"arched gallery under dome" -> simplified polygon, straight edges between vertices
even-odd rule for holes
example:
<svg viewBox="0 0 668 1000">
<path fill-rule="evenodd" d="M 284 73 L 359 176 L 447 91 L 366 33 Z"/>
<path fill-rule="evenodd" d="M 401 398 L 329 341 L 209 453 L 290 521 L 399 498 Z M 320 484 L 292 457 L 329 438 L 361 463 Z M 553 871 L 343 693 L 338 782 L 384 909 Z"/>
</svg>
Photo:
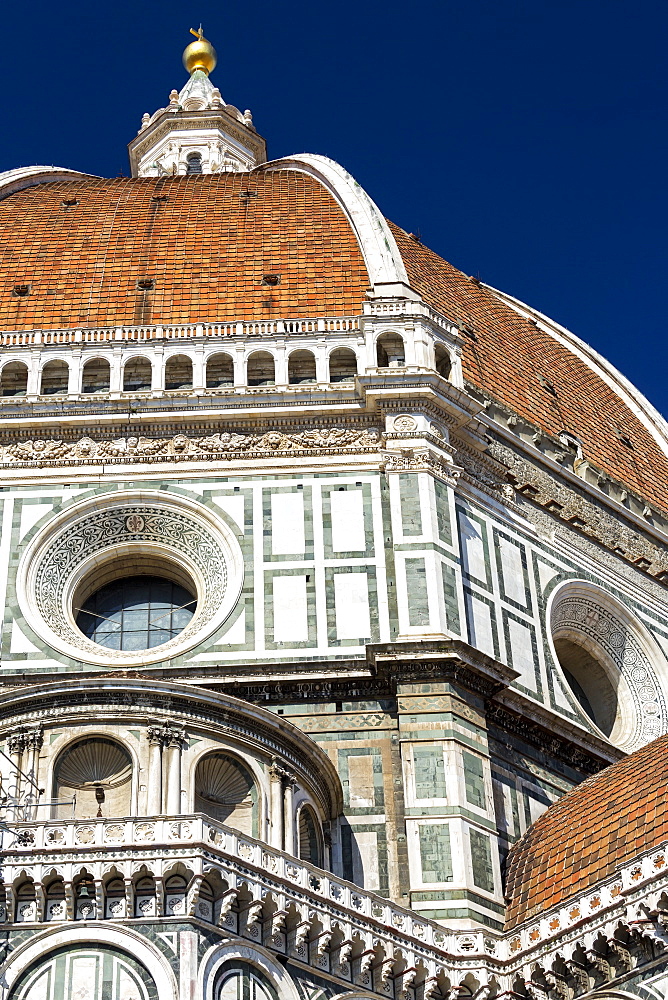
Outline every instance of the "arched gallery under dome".
<svg viewBox="0 0 668 1000">
<path fill-rule="evenodd" d="M 589 995 L 661 1000 L 666 994 L 668 711 L 668 433 L 665 421 L 633 386 L 587 344 L 535 309 L 463 273 L 385 217 L 344 168 L 324 155 L 302 154 L 271 161 L 250 112 L 227 104 L 212 77 L 217 55 L 200 30 L 183 55 L 187 79 L 154 114 L 145 114 L 129 146 L 131 177 L 100 178 L 67 167 L 25 166 L 0 175 L 0 591 L 4 597 L 0 689 L 0 1000 L 455 1000 L 575 1000 Z"/>
</svg>

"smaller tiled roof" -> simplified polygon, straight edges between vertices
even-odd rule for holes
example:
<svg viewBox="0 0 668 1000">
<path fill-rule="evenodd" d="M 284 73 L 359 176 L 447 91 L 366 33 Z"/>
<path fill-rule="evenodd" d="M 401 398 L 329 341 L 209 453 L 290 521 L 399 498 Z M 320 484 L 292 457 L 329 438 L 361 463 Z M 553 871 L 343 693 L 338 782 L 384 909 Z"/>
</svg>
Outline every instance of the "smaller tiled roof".
<svg viewBox="0 0 668 1000">
<path fill-rule="evenodd" d="M 552 806 L 535 822 L 511 850 L 508 858 L 506 888 L 508 903 L 506 926 L 511 929 L 613 875 L 617 868 L 668 839 L 668 811 L 665 806 L 668 787 L 668 735 L 664 735 L 631 755 L 582 783 Z"/>
</svg>

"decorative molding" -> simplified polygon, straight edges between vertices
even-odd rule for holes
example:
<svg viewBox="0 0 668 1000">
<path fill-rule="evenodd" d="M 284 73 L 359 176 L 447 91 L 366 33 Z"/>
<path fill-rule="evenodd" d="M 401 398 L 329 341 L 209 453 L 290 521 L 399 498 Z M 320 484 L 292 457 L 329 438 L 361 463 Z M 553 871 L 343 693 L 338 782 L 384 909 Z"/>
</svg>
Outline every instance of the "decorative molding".
<svg viewBox="0 0 668 1000">
<path fill-rule="evenodd" d="M 280 454 L 335 454 L 343 452 L 376 452 L 384 439 L 379 428 L 354 426 L 318 427 L 297 431 L 278 429 L 256 433 L 221 430 L 206 436 L 191 436 L 181 433 L 168 437 L 131 436 L 99 440 L 87 435 L 75 440 L 36 438 L 0 446 L 0 464 L 26 466 L 108 464 L 113 461 L 127 462 L 187 461 L 226 457 L 264 457 Z"/>
</svg>

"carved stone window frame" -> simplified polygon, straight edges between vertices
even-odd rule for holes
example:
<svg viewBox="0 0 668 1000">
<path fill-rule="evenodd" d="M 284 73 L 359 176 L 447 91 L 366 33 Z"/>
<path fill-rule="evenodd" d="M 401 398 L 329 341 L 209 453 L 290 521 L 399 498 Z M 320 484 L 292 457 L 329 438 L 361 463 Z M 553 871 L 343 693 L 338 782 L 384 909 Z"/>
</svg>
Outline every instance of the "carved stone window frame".
<svg viewBox="0 0 668 1000">
<path fill-rule="evenodd" d="M 620 749 L 630 753 L 668 731 L 668 709 L 663 692 L 668 689 L 668 661 L 651 634 L 626 605 L 602 588 L 586 580 L 573 579 L 562 582 L 550 595 L 546 611 L 546 630 L 548 646 L 563 687 L 570 697 L 578 712 L 586 718 L 588 727 L 596 725 L 577 703 L 560 663 L 553 640 L 562 637 L 571 640 L 591 654 L 605 672 L 617 694 L 618 718 L 609 737 L 603 736 Z"/>
<path fill-rule="evenodd" d="M 79 501 L 53 517 L 32 540 L 20 560 L 17 577 L 17 594 L 26 622 L 54 649 L 74 659 L 95 664 L 113 666 L 134 666 L 174 659 L 201 643 L 218 629 L 236 606 L 243 582 L 243 558 L 237 538 L 224 520 L 206 507 L 188 498 L 160 491 L 130 490 L 115 492 Z M 128 565 L 128 575 L 136 575 L 144 564 L 149 575 L 161 566 L 174 580 L 190 582 L 197 595 L 197 607 L 193 618 L 181 633 L 161 646 L 139 651 L 112 650 L 92 642 L 77 628 L 75 606 L 95 580 L 108 572 L 120 579 L 123 563 Z"/>
</svg>

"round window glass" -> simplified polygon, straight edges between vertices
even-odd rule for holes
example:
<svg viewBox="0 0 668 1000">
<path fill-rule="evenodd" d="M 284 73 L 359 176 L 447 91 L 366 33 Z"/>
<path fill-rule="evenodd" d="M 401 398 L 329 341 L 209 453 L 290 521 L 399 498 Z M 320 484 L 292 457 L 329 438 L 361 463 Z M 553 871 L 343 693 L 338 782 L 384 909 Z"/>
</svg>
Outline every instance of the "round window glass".
<svg viewBox="0 0 668 1000">
<path fill-rule="evenodd" d="M 196 611 L 197 599 L 185 588 L 167 579 L 151 576 L 135 576 L 114 581 L 106 585 L 89 597 L 81 607 L 74 609 L 78 626 L 87 637 L 97 644 L 114 650 L 137 651 L 153 648 L 169 641 L 185 629 Z"/>
</svg>

